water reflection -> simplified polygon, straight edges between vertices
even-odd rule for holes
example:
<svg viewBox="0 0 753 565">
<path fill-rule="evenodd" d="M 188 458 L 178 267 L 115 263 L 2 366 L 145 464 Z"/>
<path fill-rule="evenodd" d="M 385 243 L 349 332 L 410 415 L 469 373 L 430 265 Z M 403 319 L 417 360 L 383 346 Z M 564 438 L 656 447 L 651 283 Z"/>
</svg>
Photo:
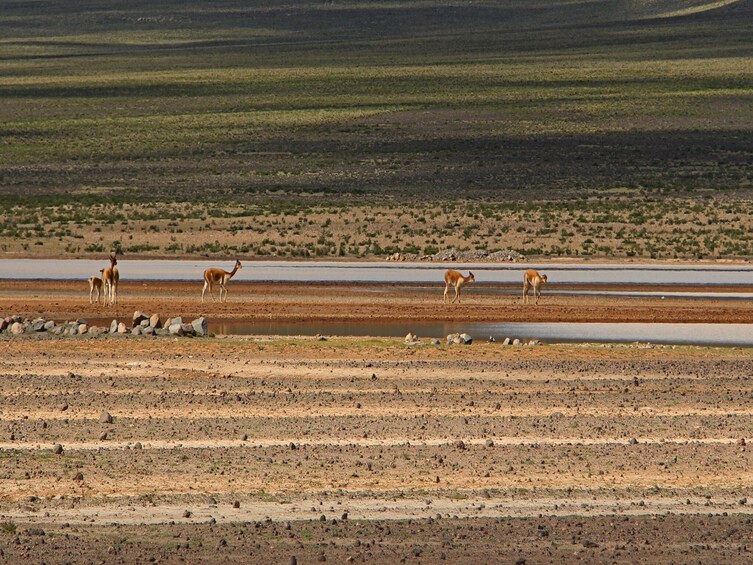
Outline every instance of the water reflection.
<svg viewBox="0 0 753 565">
<path fill-rule="evenodd" d="M 500 342 L 507 337 L 525 340 L 537 339 L 547 343 L 582 342 L 647 342 L 663 344 L 679 344 L 745 346 L 753 346 L 753 324 L 679 324 L 657 323 L 475 323 L 453 322 L 308 322 L 217 322 L 209 323 L 209 331 L 216 334 L 239 335 L 294 335 L 311 336 L 315 335 L 401 337 L 411 332 L 428 341 L 432 336 L 443 340 L 450 333 L 465 332 L 483 342 L 491 337 Z"/>
</svg>

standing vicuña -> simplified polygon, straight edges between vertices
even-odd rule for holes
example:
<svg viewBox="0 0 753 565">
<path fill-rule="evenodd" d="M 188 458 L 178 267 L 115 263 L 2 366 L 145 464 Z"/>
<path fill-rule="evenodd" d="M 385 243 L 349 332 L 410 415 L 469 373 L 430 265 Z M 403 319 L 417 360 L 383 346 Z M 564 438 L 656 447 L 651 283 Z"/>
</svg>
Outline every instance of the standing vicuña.
<svg viewBox="0 0 753 565">
<path fill-rule="evenodd" d="M 87 279 L 90 287 L 89 300 L 90 304 L 94 303 L 93 298 L 94 291 L 96 291 L 96 303 L 99 304 L 100 300 L 100 295 L 102 287 L 102 278 L 95 276 L 91 276 Z M 105 269 L 100 269 L 101 274 Z"/>
<path fill-rule="evenodd" d="M 535 304 L 538 304 L 541 293 L 541 285 L 547 281 L 547 276 L 539 274 L 536 270 L 531 269 L 524 271 L 523 280 L 523 302 L 528 305 L 529 299 L 528 293 L 530 288 L 533 288 L 535 299 Z"/>
<path fill-rule="evenodd" d="M 102 270 L 102 281 L 104 289 L 104 305 L 110 305 L 117 304 L 117 295 L 119 279 L 119 272 L 117 266 L 117 260 L 114 254 L 109 255 L 110 266 Z"/>
<path fill-rule="evenodd" d="M 219 268 L 209 268 L 204 271 L 204 286 L 202 292 L 202 303 L 203 303 L 206 290 L 208 289 L 213 302 L 215 300 L 212 291 L 212 287 L 215 283 L 219 284 L 220 290 L 220 301 L 223 302 L 223 289 L 225 293 L 225 302 L 227 299 L 227 292 L 226 284 L 236 273 L 242 266 L 240 261 L 236 260 L 233 270 L 229 272 Z"/>
<path fill-rule="evenodd" d="M 451 302 L 453 303 L 457 300 L 460 304 L 460 289 L 465 283 L 475 281 L 475 277 L 472 272 L 469 271 L 469 275 L 467 277 L 462 275 L 460 272 L 453 270 L 447 270 L 444 276 L 445 286 L 443 302 L 447 302 L 449 298 L 448 293 L 450 286 L 453 286 L 455 290 L 455 295 Z"/>
</svg>

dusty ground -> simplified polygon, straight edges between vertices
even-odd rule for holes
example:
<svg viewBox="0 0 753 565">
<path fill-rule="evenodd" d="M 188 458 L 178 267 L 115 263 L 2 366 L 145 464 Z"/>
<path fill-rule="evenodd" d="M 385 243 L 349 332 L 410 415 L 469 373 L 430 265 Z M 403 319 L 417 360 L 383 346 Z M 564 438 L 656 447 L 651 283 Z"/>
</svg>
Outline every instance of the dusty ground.
<svg viewBox="0 0 753 565">
<path fill-rule="evenodd" d="M 748 349 L 580 345 L 507 348 L 495 343 L 476 343 L 469 347 L 404 346 L 401 339 L 220 337 L 212 339 L 1 339 L 0 347 L 0 560 L 11 562 L 206 562 L 305 563 L 315 562 L 516 563 L 655 563 L 659 562 L 750 563 L 753 453 L 746 442 L 753 437 L 753 360 Z M 202 312 L 211 317 L 463 318 L 480 315 L 515 320 L 532 313 L 542 319 L 574 319 L 596 313 L 623 319 L 695 320 L 714 315 L 749 322 L 743 301 L 675 301 L 614 299 L 550 296 L 537 308 L 516 305 L 512 296 L 485 293 L 480 286 L 460 307 L 438 305 L 435 289 L 352 286 L 232 285 L 229 303 L 199 305 L 196 284 L 124 284 L 121 305 L 106 314 L 129 317 L 134 309 L 186 315 Z M 26 285 L 0 284 L 0 311 L 65 318 L 98 316 L 80 283 L 30 283 Z M 114 418 L 110 424 L 99 417 L 105 410 Z"/>
<path fill-rule="evenodd" d="M 612 297 L 576 294 L 579 287 L 557 284 L 545 287 L 539 306 L 521 304 L 519 285 L 492 285 L 476 282 L 463 289 L 462 304 L 442 305 L 443 283 L 431 285 L 311 283 L 266 283 L 233 281 L 228 285 L 229 297 L 227 303 L 212 302 L 207 294 L 205 305 L 201 303 L 201 282 L 120 281 L 118 306 L 89 305 L 87 281 L 22 281 L 0 280 L 0 315 L 19 314 L 34 317 L 42 315 L 59 321 L 81 317 L 90 322 L 109 322 L 114 318 L 130 321 L 135 310 L 163 315 L 206 316 L 210 320 L 337 320 L 425 320 L 623 322 L 753 322 L 753 311 L 746 300 L 644 297 Z M 697 291 L 705 289 L 667 285 L 663 286 L 643 286 L 642 290 Z M 714 287 L 704 290 L 720 292 L 753 292 L 753 286 Z M 571 296 L 546 294 L 551 289 L 575 291 Z M 642 287 L 612 286 L 610 290 L 628 290 Z"/>
</svg>

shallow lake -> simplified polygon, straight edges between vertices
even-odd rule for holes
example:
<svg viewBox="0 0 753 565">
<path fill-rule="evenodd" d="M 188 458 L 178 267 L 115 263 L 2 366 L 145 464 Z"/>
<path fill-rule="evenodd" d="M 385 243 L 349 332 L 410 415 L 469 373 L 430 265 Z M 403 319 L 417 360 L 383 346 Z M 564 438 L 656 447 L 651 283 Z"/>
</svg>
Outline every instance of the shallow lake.
<svg viewBox="0 0 753 565">
<path fill-rule="evenodd" d="M 660 344 L 679 344 L 745 346 L 753 346 L 753 324 L 681 324 L 659 323 L 531 323 L 401 322 L 241 322 L 209 321 L 209 331 L 216 334 L 240 335 L 363 336 L 388 337 L 403 337 L 410 332 L 427 342 L 432 336 L 443 340 L 448 334 L 466 332 L 478 341 L 485 341 L 492 337 L 498 342 L 508 337 L 524 340 L 538 339 L 545 343 L 588 342 L 648 342 Z"/>
<path fill-rule="evenodd" d="M 441 282 L 446 268 L 474 271 L 477 282 L 520 283 L 522 270 L 535 267 L 548 275 L 550 284 L 631 284 L 736 285 L 753 284 L 753 266 L 741 265 L 640 265 L 536 263 L 425 263 L 283 261 L 247 261 L 234 279 L 240 281 L 401 282 L 416 283 Z M 107 260 L 76 260 L 0 259 L 0 279 L 85 279 L 107 265 Z M 231 270 L 233 261 L 163 260 L 131 260 L 119 257 L 118 265 L 122 280 L 201 280 L 203 270 L 213 265 Z"/>
</svg>

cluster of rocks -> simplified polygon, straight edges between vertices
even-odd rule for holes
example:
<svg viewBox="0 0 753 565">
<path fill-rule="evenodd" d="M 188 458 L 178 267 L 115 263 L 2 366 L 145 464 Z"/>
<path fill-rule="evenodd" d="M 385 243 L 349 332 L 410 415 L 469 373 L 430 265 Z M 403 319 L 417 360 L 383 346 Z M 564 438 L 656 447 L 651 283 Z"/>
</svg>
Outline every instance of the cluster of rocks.
<svg viewBox="0 0 753 565">
<path fill-rule="evenodd" d="M 149 316 L 137 310 L 133 315 L 130 327 L 123 322 L 113 319 L 109 327 L 101 327 L 88 324 L 86 320 L 80 319 L 58 323 L 52 320 L 38 318 L 31 320 L 18 315 L 11 316 L 0 320 L 0 333 L 16 336 L 26 334 L 45 334 L 65 337 L 69 336 L 84 335 L 94 337 L 107 334 L 112 335 L 177 336 L 194 336 L 201 337 L 207 335 L 207 321 L 203 316 L 185 323 L 181 317 L 167 318 L 164 322 L 157 313 Z"/>
<path fill-rule="evenodd" d="M 473 341 L 473 337 L 466 333 L 454 333 L 446 336 L 446 345 L 471 345 Z M 500 343 L 505 346 L 521 346 L 525 345 L 530 346 L 535 346 L 540 344 L 539 340 L 532 340 L 524 342 L 517 338 L 511 338 L 507 337 Z M 420 342 L 418 336 L 410 332 L 405 336 L 404 343 L 407 345 L 414 345 Z M 442 342 L 436 338 L 431 338 L 431 345 L 438 345 Z M 495 338 L 490 335 L 488 342 L 496 342 Z"/>
<path fill-rule="evenodd" d="M 484 250 L 473 250 L 461 251 L 455 248 L 450 248 L 430 255 L 420 254 L 411 254 L 395 253 L 387 256 L 386 261 L 421 261 L 444 262 L 516 262 L 525 260 L 525 256 L 513 250 L 502 250 L 490 253 Z"/>
<path fill-rule="evenodd" d="M 462 345 L 470 345 L 472 342 L 472 337 L 466 333 L 454 333 L 456 334 L 451 334 L 446 337 L 446 341 L 447 345 L 457 344 Z M 404 343 L 407 345 L 414 345 L 420 342 L 418 336 L 412 333 L 408 333 L 405 337 Z M 436 338 L 432 338 L 429 342 L 433 345 L 438 345 L 442 342 Z"/>
<path fill-rule="evenodd" d="M 511 338 L 507 337 L 500 343 L 505 346 L 509 345 L 514 346 L 522 346 L 526 345 L 531 347 L 539 345 L 541 342 L 538 340 L 530 340 L 527 342 L 522 341 L 517 338 Z M 497 341 L 492 337 L 490 337 L 489 341 Z"/>
</svg>

